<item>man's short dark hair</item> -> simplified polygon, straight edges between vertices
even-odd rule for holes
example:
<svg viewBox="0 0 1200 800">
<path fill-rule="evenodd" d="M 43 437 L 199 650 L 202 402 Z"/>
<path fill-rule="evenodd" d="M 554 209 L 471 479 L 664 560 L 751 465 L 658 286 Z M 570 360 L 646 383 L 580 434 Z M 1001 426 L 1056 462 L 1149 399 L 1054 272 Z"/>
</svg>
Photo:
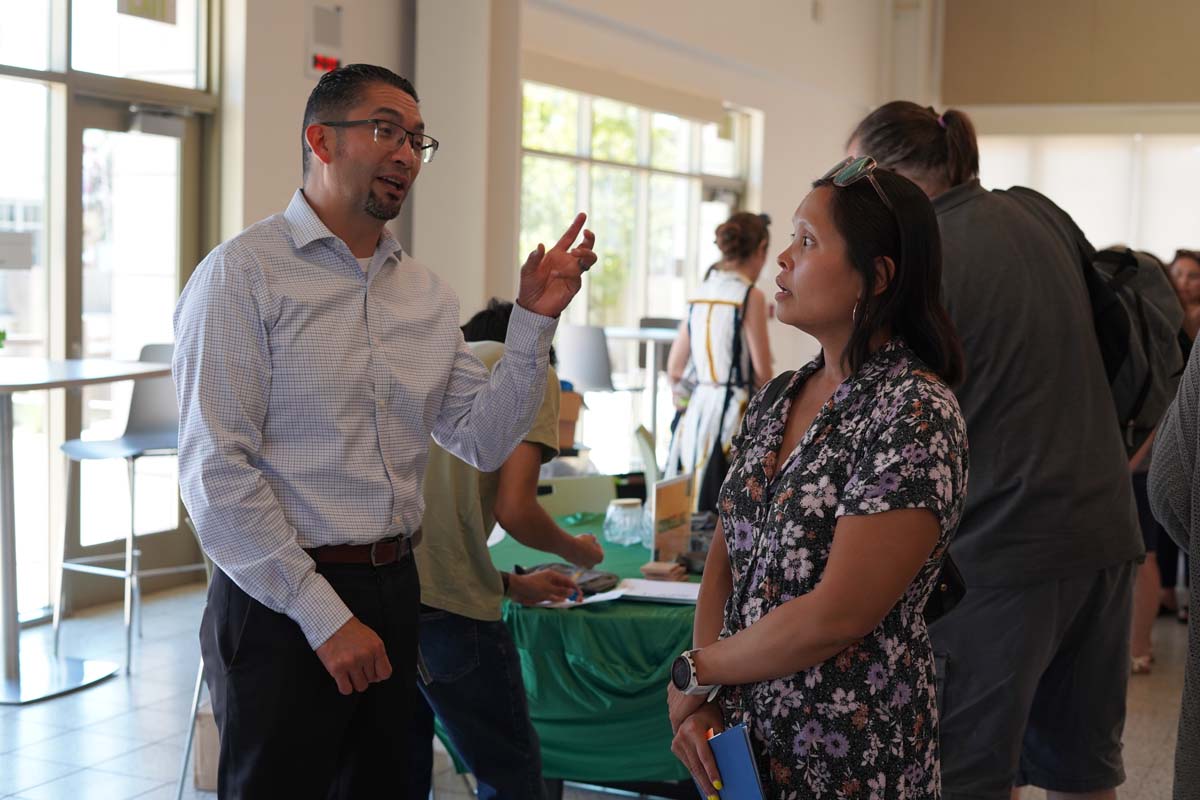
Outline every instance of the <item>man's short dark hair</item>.
<svg viewBox="0 0 1200 800">
<path fill-rule="evenodd" d="M 303 119 L 301 134 L 303 176 L 307 177 L 311 154 L 305 135 L 307 127 L 321 120 L 336 120 L 345 115 L 349 109 L 359 102 L 363 89 L 372 83 L 383 83 L 394 87 L 410 95 L 414 101 L 420 103 L 412 82 L 384 67 L 366 64 L 350 64 L 333 70 L 324 74 L 313 89 L 308 98 Z"/>
</svg>

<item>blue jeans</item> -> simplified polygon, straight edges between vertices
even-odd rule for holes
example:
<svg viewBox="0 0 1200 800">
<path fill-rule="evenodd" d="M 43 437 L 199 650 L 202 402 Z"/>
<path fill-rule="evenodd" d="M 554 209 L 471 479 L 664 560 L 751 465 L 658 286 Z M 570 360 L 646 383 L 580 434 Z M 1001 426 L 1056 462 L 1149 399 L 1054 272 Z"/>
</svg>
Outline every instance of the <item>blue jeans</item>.
<svg viewBox="0 0 1200 800">
<path fill-rule="evenodd" d="M 542 800 L 545 796 L 541 773 L 540 743 L 530 719 L 516 646 L 505 623 L 480 621 L 421 605 L 419 635 L 421 654 L 433 680 L 426 686 L 417 678 L 410 727 L 411 732 L 409 794 L 410 800 L 427 800 L 432 783 L 434 715 L 440 720 L 455 749 L 477 780 L 479 798 Z"/>
</svg>

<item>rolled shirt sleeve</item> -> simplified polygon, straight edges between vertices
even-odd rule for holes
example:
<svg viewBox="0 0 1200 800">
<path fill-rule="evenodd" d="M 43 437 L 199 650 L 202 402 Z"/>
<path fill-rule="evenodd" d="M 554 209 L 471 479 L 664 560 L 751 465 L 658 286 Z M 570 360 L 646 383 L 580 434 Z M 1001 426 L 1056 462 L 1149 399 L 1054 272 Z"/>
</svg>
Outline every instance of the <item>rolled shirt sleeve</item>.
<svg viewBox="0 0 1200 800">
<path fill-rule="evenodd" d="M 490 374 L 465 343 L 460 342 L 440 413 L 433 431 L 433 439 L 445 449 L 483 472 L 496 472 L 530 429 L 543 399 L 549 363 L 549 350 L 557 325 L 557 320 L 533 313 L 515 304 L 505 342 L 505 355 Z"/>
</svg>

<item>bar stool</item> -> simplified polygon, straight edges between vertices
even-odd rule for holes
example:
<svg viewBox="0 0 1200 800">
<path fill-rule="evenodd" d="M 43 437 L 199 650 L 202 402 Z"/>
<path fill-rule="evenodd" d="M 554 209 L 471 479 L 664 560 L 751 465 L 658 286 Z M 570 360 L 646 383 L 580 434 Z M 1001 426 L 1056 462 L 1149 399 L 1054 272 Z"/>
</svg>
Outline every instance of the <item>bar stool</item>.
<svg viewBox="0 0 1200 800">
<path fill-rule="evenodd" d="M 201 657 L 198 667 L 198 672 L 192 698 L 188 728 L 177 787 L 177 800 L 183 800 L 187 783 L 188 769 L 191 758 L 195 735 L 195 729 L 201 697 L 206 675 L 204 661 Z M 202 552 L 203 564 L 206 574 L 206 586 L 211 583 L 213 568 L 212 561 Z M 184 521 L 199 546 L 200 540 L 192 520 L 189 515 Z"/>
<path fill-rule="evenodd" d="M 125 434 L 118 439 L 99 441 L 69 440 L 61 446 L 70 461 L 122 458 L 126 461 L 129 485 L 130 522 L 124 553 L 67 559 L 65 533 L 59 578 L 59 590 L 53 612 L 53 650 L 58 655 L 65 590 L 65 573 L 70 571 L 124 580 L 124 611 L 126 642 L 125 674 L 130 674 L 131 668 L 133 618 L 136 609 L 140 637 L 141 633 L 141 578 L 201 570 L 205 564 L 199 563 L 146 570 L 139 569 L 140 552 L 137 548 L 134 524 L 135 510 L 135 466 L 138 459 L 150 456 L 176 455 L 178 446 L 178 411 L 172 378 L 165 377 L 137 380 L 133 386 Z M 139 356 L 140 362 L 171 363 L 173 351 L 172 344 L 154 344 L 143 346 Z M 67 497 L 72 497 L 75 465 L 68 465 Z M 124 568 L 98 566 L 102 563 L 124 559 Z"/>
</svg>

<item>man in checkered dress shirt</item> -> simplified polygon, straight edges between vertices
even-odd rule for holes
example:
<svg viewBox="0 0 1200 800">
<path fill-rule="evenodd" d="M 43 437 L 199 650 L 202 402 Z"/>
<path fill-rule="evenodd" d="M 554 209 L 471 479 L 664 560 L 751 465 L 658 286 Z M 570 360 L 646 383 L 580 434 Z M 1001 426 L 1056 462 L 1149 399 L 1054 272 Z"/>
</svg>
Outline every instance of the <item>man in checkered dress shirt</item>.
<svg viewBox="0 0 1200 800">
<path fill-rule="evenodd" d="M 258 223 L 214 250 L 196 270 L 177 304 L 174 373 L 180 405 L 180 488 L 205 550 L 217 566 L 201 628 L 201 642 L 221 743 L 218 781 L 221 797 L 369 797 L 395 795 L 405 771 L 407 718 L 415 672 L 419 586 L 409 544 L 423 515 L 422 487 L 429 437 L 482 471 L 496 470 L 526 433 L 540 404 L 556 318 L 579 289 L 581 273 L 595 261 L 590 232 L 572 249 L 584 221 L 581 214 L 554 248 L 532 252 L 523 269 L 504 359 L 491 375 L 462 342 L 457 297 L 442 280 L 406 253 L 385 228 L 438 144 L 425 134 L 415 91 L 408 81 L 383 68 L 354 64 L 325 75 L 309 97 L 303 127 L 304 181 L 285 212 Z"/>
</svg>

